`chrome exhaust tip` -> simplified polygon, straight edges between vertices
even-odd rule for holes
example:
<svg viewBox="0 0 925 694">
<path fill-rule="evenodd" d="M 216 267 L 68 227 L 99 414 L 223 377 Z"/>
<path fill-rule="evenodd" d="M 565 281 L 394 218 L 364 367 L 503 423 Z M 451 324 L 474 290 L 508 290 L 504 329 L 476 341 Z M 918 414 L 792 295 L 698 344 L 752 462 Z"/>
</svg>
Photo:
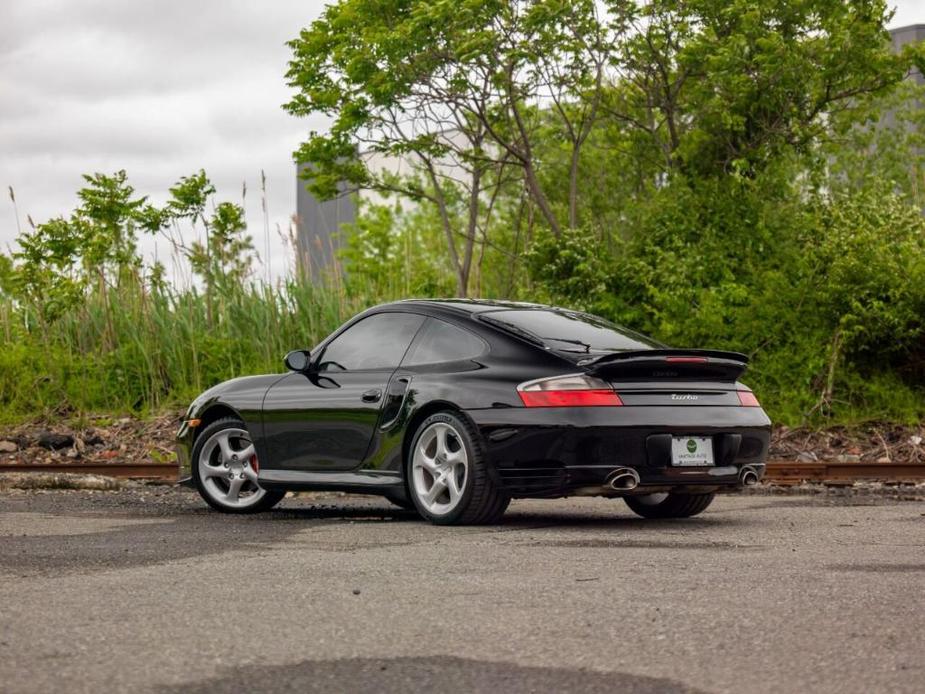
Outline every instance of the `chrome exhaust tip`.
<svg viewBox="0 0 925 694">
<path fill-rule="evenodd" d="M 628 468 L 619 468 L 610 473 L 606 483 L 609 487 L 617 491 L 630 491 L 634 489 L 639 485 L 640 479 L 639 475 L 634 469 Z"/>
<path fill-rule="evenodd" d="M 744 466 L 740 472 L 740 483 L 744 486 L 749 487 L 758 484 L 760 478 L 757 470 L 751 466 Z"/>
</svg>

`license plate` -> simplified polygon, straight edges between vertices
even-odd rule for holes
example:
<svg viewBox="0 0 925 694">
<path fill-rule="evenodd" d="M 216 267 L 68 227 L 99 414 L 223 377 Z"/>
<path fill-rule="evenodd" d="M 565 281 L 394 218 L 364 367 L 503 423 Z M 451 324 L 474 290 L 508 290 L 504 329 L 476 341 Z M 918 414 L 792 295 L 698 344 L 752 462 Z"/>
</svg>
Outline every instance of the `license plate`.
<svg viewBox="0 0 925 694">
<path fill-rule="evenodd" d="M 696 437 L 674 436 L 672 440 L 671 461 L 673 466 L 714 466 L 714 459 L 712 439 L 708 437 Z"/>
</svg>

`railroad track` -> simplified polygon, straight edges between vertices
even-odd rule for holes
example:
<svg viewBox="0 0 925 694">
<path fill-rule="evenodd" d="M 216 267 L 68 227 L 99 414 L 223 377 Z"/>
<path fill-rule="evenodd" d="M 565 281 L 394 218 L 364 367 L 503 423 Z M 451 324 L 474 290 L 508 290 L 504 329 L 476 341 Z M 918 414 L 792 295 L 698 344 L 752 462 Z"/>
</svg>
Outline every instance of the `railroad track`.
<svg viewBox="0 0 925 694">
<path fill-rule="evenodd" d="M 768 461 L 765 481 L 783 485 L 793 485 L 806 482 L 846 485 L 856 481 L 879 481 L 891 483 L 908 482 L 912 483 L 925 481 L 925 464 L 895 463 L 856 463 L 818 462 L 806 463 L 781 460 Z M 179 479 L 179 468 L 178 464 L 158 463 L 65 463 L 61 464 L 0 464 L 0 472 L 34 472 L 90 474 L 102 475 L 124 479 L 142 479 L 175 482 Z"/>
<path fill-rule="evenodd" d="M 847 485 L 857 481 L 878 481 L 892 483 L 908 482 L 912 483 L 925 481 L 925 464 L 905 463 L 843 463 L 822 461 L 807 463 L 782 460 L 774 460 L 768 462 L 764 480 L 783 485 L 792 485 L 804 482 L 812 482 L 839 485 Z"/>
<path fill-rule="evenodd" d="M 179 474 L 179 468 L 178 464 L 164 463 L 55 463 L 51 464 L 0 464 L 0 473 L 13 472 L 31 472 L 54 473 L 88 474 L 101 475 L 123 479 L 156 480 L 167 482 L 177 482 Z"/>
</svg>

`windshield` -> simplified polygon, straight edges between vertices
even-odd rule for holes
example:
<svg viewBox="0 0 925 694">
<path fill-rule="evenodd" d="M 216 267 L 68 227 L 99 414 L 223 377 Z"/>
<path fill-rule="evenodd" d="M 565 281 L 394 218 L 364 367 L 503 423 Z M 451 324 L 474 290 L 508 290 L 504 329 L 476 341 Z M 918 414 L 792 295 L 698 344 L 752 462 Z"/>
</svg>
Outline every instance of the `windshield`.
<svg viewBox="0 0 925 694">
<path fill-rule="evenodd" d="M 573 311 L 544 309 L 512 310 L 492 311 L 480 314 L 482 319 L 499 325 L 525 337 L 532 338 L 557 351 L 586 353 L 653 349 L 665 346 L 652 339 L 596 316 Z"/>
</svg>

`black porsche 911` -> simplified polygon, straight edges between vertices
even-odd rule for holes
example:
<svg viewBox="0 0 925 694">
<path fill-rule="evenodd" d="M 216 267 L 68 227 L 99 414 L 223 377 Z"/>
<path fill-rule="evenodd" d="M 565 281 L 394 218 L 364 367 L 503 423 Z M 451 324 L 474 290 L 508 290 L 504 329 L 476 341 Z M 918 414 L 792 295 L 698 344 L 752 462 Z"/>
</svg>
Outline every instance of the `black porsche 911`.
<svg viewBox="0 0 925 694">
<path fill-rule="evenodd" d="M 764 473 L 771 424 L 751 390 L 738 381 L 748 358 L 732 351 L 673 349 L 593 315 L 544 305 L 468 300 L 409 300 L 378 306 L 356 316 L 312 350 L 295 350 L 284 357 L 288 373 L 236 378 L 209 389 L 193 402 L 177 436 L 181 462 L 190 462 L 193 483 L 208 504 L 221 512 L 242 513 L 270 509 L 289 490 L 336 490 L 380 495 L 438 524 L 491 523 L 500 519 L 512 498 L 547 498 L 580 495 L 622 497 L 633 511 L 646 518 L 690 517 L 704 511 L 718 493 L 757 483 Z"/>
</svg>

